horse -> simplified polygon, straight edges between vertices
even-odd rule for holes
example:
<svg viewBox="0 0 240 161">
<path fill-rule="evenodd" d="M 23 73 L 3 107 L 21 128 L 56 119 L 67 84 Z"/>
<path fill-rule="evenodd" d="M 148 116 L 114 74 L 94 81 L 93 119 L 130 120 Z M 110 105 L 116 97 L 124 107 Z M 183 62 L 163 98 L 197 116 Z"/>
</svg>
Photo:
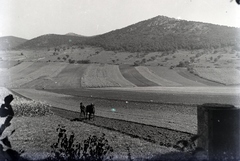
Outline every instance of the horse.
<svg viewBox="0 0 240 161">
<path fill-rule="evenodd" d="M 94 104 L 90 103 L 92 104 L 86 106 L 86 118 L 87 116 L 90 121 L 91 117 L 91 115 L 93 119 L 95 114 L 95 109 Z"/>
</svg>

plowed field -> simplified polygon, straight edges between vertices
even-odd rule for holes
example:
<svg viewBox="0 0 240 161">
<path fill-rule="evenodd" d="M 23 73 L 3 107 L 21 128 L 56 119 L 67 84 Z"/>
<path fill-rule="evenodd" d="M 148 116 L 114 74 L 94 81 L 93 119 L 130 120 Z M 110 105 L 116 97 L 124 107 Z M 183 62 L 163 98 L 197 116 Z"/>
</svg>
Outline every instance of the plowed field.
<svg viewBox="0 0 240 161">
<path fill-rule="evenodd" d="M 141 87 L 148 86 L 159 86 L 158 84 L 149 80 L 139 73 L 135 68 L 135 67 L 130 66 L 126 65 L 120 65 L 120 67 L 119 68 L 123 76 L 123 77 L 137 86 Z"/>
<path fill-rule="evenodd" d="M 175 82 L 162 78 L 150 71 L 147 67 L 139 66 L 140 67 L 136 67 L 136 69 L 138 72 L 149 80 L 156 83 L 161 86 L 181 86 L 181 85 Z"/>
<path fill-rule="evenodd" d="M 240 84 L 240 71 L 234 68 L 195 68 L 194 71 L 196 74 L 203 78 L 206 78 L 208 80 L 212 80 L 212 81 L 221 83 L 227 85 L 236 85 Z"/>
<path fill-rule="evenodd" d="M 181 84 L 183 86 L 205 86 L 204 84 L 200 83 L 184 77 L 174 70 L 168 69 L 170 68 L 162 67 L 148 67 L 152 72 L 160 77 L 161 77 L 170 81 L 174 82 L 178 84 Z"/>
<path fill-rule="evenodd" d="M 117 65 L 110 65 L 104 64 L 106 65 L 102 65 L 96 64 L 98 65 L 92 64 L 90 65 L 89 65 L 85 72 L 81 81 L 82 86 L 85 87 L 126 87 L 130 86 L 130 87 L 134 86 L 134 85 L 123 77 Z"/>
<path fill-rule="evenodd" d="M 81 86 L 81 80 L 83 76 L 85 71 L 89 65 L 83 64 L 77 65 L 69 64 L 52 80 L 57 83 L 56 88 L 80 88 Z"/>
</svg>

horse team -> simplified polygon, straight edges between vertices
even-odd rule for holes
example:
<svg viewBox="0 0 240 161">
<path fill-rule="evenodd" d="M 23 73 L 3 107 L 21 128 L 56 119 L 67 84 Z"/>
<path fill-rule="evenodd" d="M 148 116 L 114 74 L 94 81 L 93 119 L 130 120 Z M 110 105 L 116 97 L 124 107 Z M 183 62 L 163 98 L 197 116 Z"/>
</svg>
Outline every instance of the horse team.
<svg viewBox="0 0 240 161">
<path fill-rule="evenodd" d="M 84 106 L 82 102 L 80 104 L 80 117 L 82 117 L 82 114 L 84 118 L 88 118 L 90 121 L 91 117 L 94 119 L 95 113 L 95 109 L 94 104 L 91 103 L 90 105 Z"/>
</svg>

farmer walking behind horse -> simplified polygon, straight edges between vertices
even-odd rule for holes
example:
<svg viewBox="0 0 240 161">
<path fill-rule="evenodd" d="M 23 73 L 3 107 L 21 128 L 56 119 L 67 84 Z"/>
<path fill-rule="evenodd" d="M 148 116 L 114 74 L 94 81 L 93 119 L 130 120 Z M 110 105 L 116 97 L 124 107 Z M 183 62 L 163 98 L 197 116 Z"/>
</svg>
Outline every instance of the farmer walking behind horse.
<svg viewBox="0 0 240 161">
<path fill-rule="evenodd" d="M 82 102 L 80 104 L 80 115 L 79 117 L 80 119 L 83 113 L 84 119 L 86 116 L 86 109 Z"/>
</svg>

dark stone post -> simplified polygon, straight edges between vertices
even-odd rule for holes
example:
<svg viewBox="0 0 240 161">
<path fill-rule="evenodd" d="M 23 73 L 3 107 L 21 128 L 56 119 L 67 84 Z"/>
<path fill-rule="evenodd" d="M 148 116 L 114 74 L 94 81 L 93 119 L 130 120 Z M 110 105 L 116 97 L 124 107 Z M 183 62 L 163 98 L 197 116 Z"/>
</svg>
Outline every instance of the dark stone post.
<svg viewBox="0 0 240 161">
<path fill-rule="evenodd" d="M 214 104 L 204 104 L 197 107 L 198 131 L 200 137 L 198 140 L 198 147 L 202 147 L 206 150 L 208 154 L 209 160 L 236 160 L 240 159 L 240 110 L 232 105 L 222 104 Z"/>
</svg>

